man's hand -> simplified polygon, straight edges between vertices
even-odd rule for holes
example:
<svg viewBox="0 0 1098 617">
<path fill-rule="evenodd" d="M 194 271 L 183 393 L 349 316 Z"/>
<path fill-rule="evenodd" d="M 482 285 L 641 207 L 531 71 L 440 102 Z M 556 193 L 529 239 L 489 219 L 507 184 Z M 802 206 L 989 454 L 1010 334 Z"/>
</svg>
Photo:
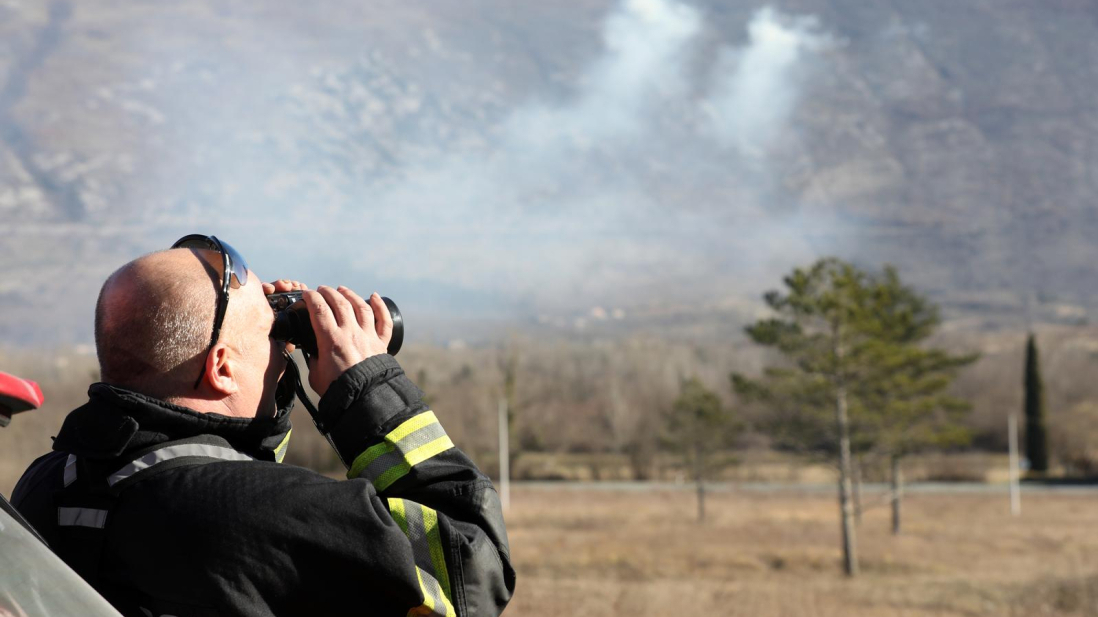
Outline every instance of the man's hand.
<svg viewBox="0 0 1098 617">
<path fill-rule="evenodd" d="M 393 321 L 388 309 L 378 294 L 372 294 L 368 302 L 348 288 L 341 286 L 337 289 L 321 285 L 317 291 L 304 291 L 303 299 L 309 309 L 311 322 L 317 341 L 318 357 L 309 361 L 309 382 L 315 392 L 322 396 L 333 382 L 348 369 L 371 356 L 387 353 L 387 348 L 393 332 Z"/>
<path fill-rule="evenodd" d="M 304 291 L 309 289 L 306 285 L 297 281 L 283 279 L 269 283 L 262 283 L 262 290 L 264 295 L 269 295 L 275 293 L 283 293 L 293 291 Z M 285 343 L 285 349 L 287 353 L 293 353 L 296 348 L 292 343 Z"/>
</svg>

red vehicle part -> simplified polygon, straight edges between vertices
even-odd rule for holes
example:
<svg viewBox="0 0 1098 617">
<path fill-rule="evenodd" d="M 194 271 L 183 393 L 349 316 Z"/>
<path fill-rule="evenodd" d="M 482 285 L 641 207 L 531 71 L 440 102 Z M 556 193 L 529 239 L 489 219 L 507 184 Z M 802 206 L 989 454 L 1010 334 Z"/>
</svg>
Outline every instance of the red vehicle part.
<svg viewBox="0 0 1098 617">
<path fill-rule="evenodd" d="M 10 422 L 11 416 L 17 413 L 38 408 L 44 403 L 44 397 L 37 383 L 0 371 L 0 427 L 5 426 Z"/>
</svg>

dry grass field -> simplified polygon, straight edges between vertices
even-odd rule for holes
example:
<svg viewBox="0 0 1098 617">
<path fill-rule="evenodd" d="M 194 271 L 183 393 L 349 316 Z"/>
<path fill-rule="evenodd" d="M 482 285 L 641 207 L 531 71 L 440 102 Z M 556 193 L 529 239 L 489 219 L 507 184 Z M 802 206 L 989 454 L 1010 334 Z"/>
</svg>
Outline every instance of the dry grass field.
<svg viewBox="0 0 1098 617">
<path fill-rule="evenodd" d="M 1005 496 L 992 494 L 916 494 L 905 499 L 905 531 L 896 538 L 889 533 L 888 508 L 868 510 L 859 530 L 862 576 L 848 581 L 840 572 L 838 509 L 832 495 L 816 494 L 734 492 L 710 495 L 706 524 L 696 524 L 694 494 L 684 491 L 628 492 L 520 487 L 513 494 L 508 523 L 514 561 L 519 574 L 518 591 L 506 614 L 517 617 L 621 615 L 673 617 L 685 615 L 825 617 L 848 616 L 1098 615 L 1098 494 L 1026 494 L 1021 518 L 1011 518 Z"/>
</svg>

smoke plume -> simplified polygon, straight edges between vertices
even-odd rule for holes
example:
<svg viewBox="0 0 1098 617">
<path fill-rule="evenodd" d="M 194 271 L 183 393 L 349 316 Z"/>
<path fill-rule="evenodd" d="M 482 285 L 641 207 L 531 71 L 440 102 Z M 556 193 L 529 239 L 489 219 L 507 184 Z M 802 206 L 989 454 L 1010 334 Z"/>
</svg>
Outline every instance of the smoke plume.
<svg viewBox="0 0 1098 617">
<path fill-rule="evenodd" d="M 99 241 L 85 250 L 110 246 L 112 263 L 99 267 L 104 274 L 120 264 L 117 253 L 152 251 L 191 231 L 215 233 L 238 248 L 262 278 L 297 278 L 312 284 L 344 284 L 397 297 L 413 318 L 491 314 L 513 317 L 579 314 L 600 306 L 617 315 L 669 299 L 716 304 L 772 285 L 776 274 L 816 254 L 823 224 L 804 215 L 782 187 L 781 144 L 825 38 L 813 20 L 762 7 L 737 32 L 719 28 L 703 9 L 675 0 L 621 0 L 603 17 L 596 46 L 566 72 L 520 89 L 503 86 L 482 52 L 428 31 L 399 62 L 351 34 L 319 30 L 305 22 L 345 8 L 322 7 L 293 21 L 245 4 L 204 25 L 219 32 L 215 38 L 157 36 L 172 18 L 150 10 L 116 35 L 130 62 L 117 70 L 129 79 L 87 87 L 85 106 L 106 135 L 134 136 L 101 145 L 103 162 L 68 173 L 86 203 L 97 205 L 84 224 Z M 45 296 L 80 287 L 60 276 Z M 75 257 L 95 264 L 96 254 Z M 46 241 L 65 242 L 64 232 Z"/>
</svg>

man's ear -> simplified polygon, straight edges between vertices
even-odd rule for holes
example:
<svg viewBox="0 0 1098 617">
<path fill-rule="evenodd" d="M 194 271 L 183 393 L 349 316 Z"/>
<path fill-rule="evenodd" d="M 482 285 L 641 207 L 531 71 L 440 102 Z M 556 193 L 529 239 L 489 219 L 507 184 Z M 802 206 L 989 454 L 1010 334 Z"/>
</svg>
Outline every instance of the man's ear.
<svg viewBox="0 0 1098 617">
<path fill-rule="evenodd" d="M 211 349 L 206 358 L 205 377 L 209 385 L 215 392 L 227 396 L 236 394 L 240 388 L 236 378 L 236 362 L 231 350 L 225 345 L 219 342 Z"/>
</svg>

